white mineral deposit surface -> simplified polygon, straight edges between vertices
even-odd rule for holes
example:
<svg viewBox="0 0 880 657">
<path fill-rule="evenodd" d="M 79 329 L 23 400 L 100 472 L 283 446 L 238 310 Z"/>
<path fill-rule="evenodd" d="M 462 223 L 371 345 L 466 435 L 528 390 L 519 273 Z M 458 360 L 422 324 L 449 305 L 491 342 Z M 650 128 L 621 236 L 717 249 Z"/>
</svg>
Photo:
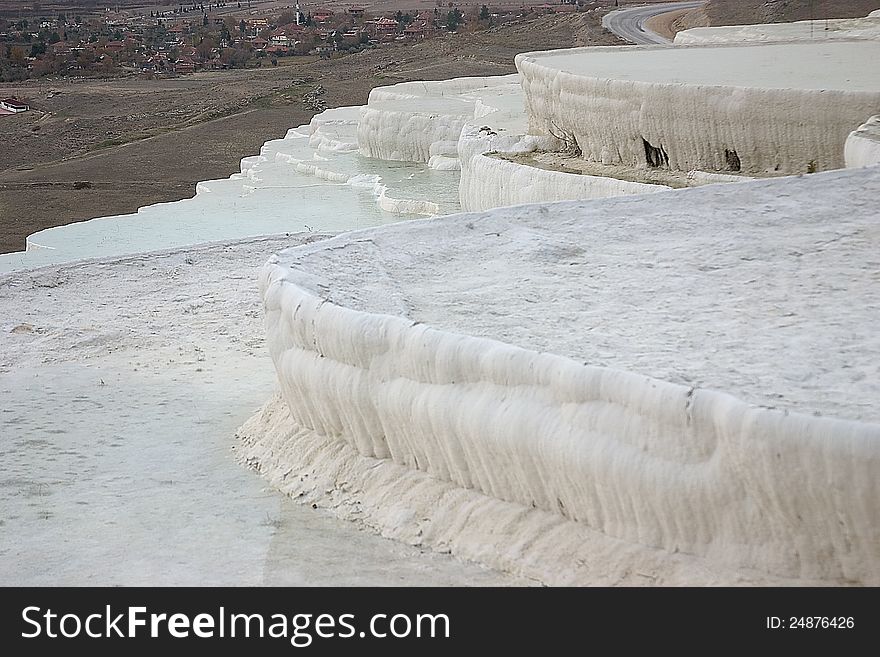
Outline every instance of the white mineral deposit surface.
<svg viewBox="0 0 880 657">
<path fill-rule="evenodd" d="M 342 108 L 319 115 L 312 125 L 291 129 L 285 137 L 265 143 L 259 155 L 242 159 L 241 171 L 227 179 L 199 182 L 194 198 L 142 207 L 137 213 L 104 217 L 41 231 L 28 237 L 27 251 L 0 255 L 0 272 L 67 262 L 78 259 L 105 257 L 156 250 L 178 248 L 189 244 L 238 239 L 251 236 L 308 231 L 339 231 L 391 223 L 403 218 L 447 213 L 458 210 L 458 171 L 436 171 L 420 163 L 374 160 L 357 154 L 357 119 L 360 108 Z"/>
<path fill-rule="evenodd" d="M 34 270 L 0 277 L 0 441 L 5 456 L 0 474 L 0 585 L 504 585 L 521 581 L 485 568 L 366 533 L 321 511 L 294 503 L 233 459 L 234 431 L 273 393 L 276 378 L 264 344 L 256 271 L 271 252 L 302 241 L 301 235 Z"/>
<path fill-rule="evenodd" d="M 530 53 L 527 57 L 543 66 L 578 75 L 608 79 L 658 83 L 676 83 L 711 86 L 730 86 L 777 89 L 876 91 L 880 88 L 880 70 L 874 63 L 880 60 L 880 40 L 777 43 L 743 46 L 692 46 L 699 49 L 699 57 L 695 59 L 695 52 L 690 48 L 596 48 L 567 51 L 555 51 L 551 54 Z"/>
<path fill-rule="evenodd" d="M 290 419 L 276 402 L 265 406 L 239 433 L 249 463 L 284 491 L 331 507 L 392 537 L 437 546 L 548 583 L 630 582 L 634 567 L 655 582 L 873 583 L 878 581 L 877 541 L 880 354 L 876 202 L 880 184 L 877 167 L 591 201 L 526 205 L 358 231 L 289 250 L 267 264 L 261 276 L 268 340 Z M 540 548 L 547 515 L 557 517 L 554 546 Z"/>
<path fill-rule="evenodd" d="M 693 28 L 676 33 L 674 41 L 675 45 L 698 43 L 739 43 L 753 41 L 826 40 L 824 39 L 880 38 L 880 13 L 872 17 L 849 19 L 828 19 L 810 20 L 787 23 Z"/>
<path fill-rule="evenodd" d="M 336 504 L 334 490 L 304 479 L 336 476 L 302 461 L 294 483 L 280 449 L 271 464 L 260 435 L 233 436 L 248 418 L 257 433 L 285 411 L 277 399 L 261 417 L 253 415 L 276 391 L 276 375 L 267 350 L 257 280 L 260 267 L 275 252 L 328 299 L 341 306 L 405 317 L 427 325 L 699 388 L 717 389 L 757 406 L 880 423 L 880 235 L 876 226 L 880 179 L 876 167 L 593 201 L 532 205 L 429 220 L 460 209 L 459 168 L 503 163 L 481 155 L 484 143 L 528 153 L 538 141 L 526 137 L 521 92 L 510 78 L 404 86 L 376 94 L 372 107 L 331 109 L 246 158 L 231 178 L 199 183 L 194 198 L 48 230 L 29 236 L 28 251 L 0 256 L 0 295 L 0 443 L 5 455 L 0 477 L 0 585 L 519 584 L 526 580 L 431 552 L 415 533 L 420 520 L 382 496 L 364 502 L 410 545 L 389 541 L 341 522 L 332 514 L 357 520 L 360 502 L 351 490 Z M 581 75 L 632 81 L 861 92 L 880 90 L 880 41 L 838 41 L 637 50 L 623 47 L 528 56 L 541 65 Z M 543 571 L 513 570 L 546 582 L 637 583 L 645 552 L 604 535 L 586 542 L 575 531 L 572 546 L 602 546 L 609 554 L 568 578 L 564 550 Z M 482 505 L 488 518 L 465 553 L 504 569 L 523 508 L 509 503 L 503 519 L 509 532 L 495 531 L 496 501 L 468 490 L 446 482 L 444 515 L 455 526 L 465 504 Z M 275 485 L 317 501 L 318 510 L 294 503 L 237 462 L 235 452 L 255 447 Z M 391 477 L 382 492 L 403 499 L 409 475 L 373 461 L 358 461 L 359 478 Z M 533 554 L 545 553 L 543 523 L 562 523 L 562 517 L 545 508 L 530 534 Z M 672 555 L 677 570 L 662 582 L 718 581 L 692 572 L 691 561 Z M 364 158 L 364 146 L 399 154 L 405 162 Z M 873 140 L 853 145 L 860 162 L 873 162 Z M 475 177 L 460 193 L 475 208 L 481 180 Z M 543 186 L 558 196 L 568 183 L 549 176 Z M 457 141 L 463 125 L 470 124 L 471 148 Z M 544 189 L 497 199 L 543 198 Z M 439 506 L 427 495 L 423 521 Z M 601 567 L 627 552 L 613 573 Z M 355 229 L 326 243 L 301 245 Z"/>
<path fill-rule="evenodd" d="M 463 334 L 489 337 L 533 350 L 564 355 L 586 364 L 612 367 L 686 385 L 724 391 L 751 403 L 798 412 L 880 422 L 880 331 L 880 240 L 875 221 L 880 178 L 874 168 L 583 202 L 514 208 L 427 222 L 412 222 L 377 231 L 369 231 L 289 253 L 294 268 L 318 276 L 325 297 L 342 306 L 400 316 Z"/>
<path fill-rule="evenodd" d="M 446 214 L 459 210 L 459 173 L 456 166 L 428 166 L 426 156 L 421 163 L 412 151 L 420 141 L 420 134 L 401 134 L 400 113 L 414 114 L 437 128 L 439 137 L 448 138 L 449 162 L 456 163 L 456 142 L 461 121 L 501 123 L 525 129 L 526 122 L 517 75 L 396 85 L 376 94 L 364 138 L 384 143 L 398 140 L 402 144 L 392 159 L 376 159 L 358 153 L 358 129 L 364 107 L 334 108 L 315 116 L 310 124 L 291 129 L 283 138 L 264 143 L 259 155 L 243 158 L 240 171 L 226 179 L 198 182 L 194 198 L 142 207 L 136 213 L 103 217 L 37 232 L 28 237 L 26 251 L 0 255 L 0 272 L 87 259 L 182 247 L 191 244 L 304 231 L 342 231 L 391 223 L 408 218 Z M 449 124 L 458 126 L 458 131 L 443 128 Z M 425 154 L 431 143 L 423 143 Z"/>
<path fill-rule="evenodd" d="M 847 167 L 859 167 L 880 165 L 880 115 L 872 117 L 848 136 L 844 150 Z"/>
</svg>

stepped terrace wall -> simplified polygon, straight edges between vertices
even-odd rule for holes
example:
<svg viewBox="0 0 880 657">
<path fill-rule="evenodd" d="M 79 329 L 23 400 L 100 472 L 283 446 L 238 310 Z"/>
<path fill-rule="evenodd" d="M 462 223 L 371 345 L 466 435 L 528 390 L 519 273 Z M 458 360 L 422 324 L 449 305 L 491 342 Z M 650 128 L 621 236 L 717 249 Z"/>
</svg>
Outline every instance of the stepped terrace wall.
<svg viewBox="0 0 880 657">
<path fill-rule="evenodd" d="M 880 71 L 871 63 L 880 59 L 880 41 L 841 41 L 665 47 L 584 48 L 517 55 L 516 64 L 521 75 L 531 134 L 567 134 L 576 141 L 586 159 L 609 164 L 668 168 L 678 170 L 732 171 L 760 175 L 819 171 L 844 167 L 843 145 L 847 135 L 880 109 Z"/>
<path fill-rule="evenodd" d="M 438 168 L 458 168 L 455 162 L 457 143 L 465 123 L 478 121 L 485 116 L 514 107 L 513 115 L 522 114 L 518 75 L 488 77 L 460 78 L 442 81 L 410 82 L 373 89 L 362 112 L 358 127 L 358 140 L 360 153 L 367 157 L 382 159 L 430 163 Z"/>
<path fill-rule="evenodd" d="M 856 281 L 872 253 L 872 199 L 880 190 L 877 170 L 867 169 L 588 202 L 526 206 L 361 231 L 286 252 L 263 269 L 261 284 L 270 348 L 290 415 L 299 427 L 358 452 L 506 502 L 558 515 L 625 543 L 706 560 L 723 568 L 753 569 L 803 581 L 880 583 L 880 428 L 871 412 L 877 376 L 845 378 L 876 362 L 877 287 Z M 639 321 L 623 317 L 621 326 L 640 330 L 633 353 L 600 346 L 618 332 L 598 329 L 611 307 L 627 308 L 628 298 L 640 308 Z M 781 394 L 758 406 L 696 381 L 729 382 L 719 387 L 753 399 L 758 386 Z M 754 278 L 775 280 L 798 313 L 784 313 L 771 286 L 749 287 Z M 736 202 L 744 193 L 763 210 L 745 217 Z M 663 289 L 652 301 L 631 297 L 648 282 Z M 814 197 L 808 218 L 793 199 L 811 193 Z M 791 349 L 806 333 L 811 338 L 803 353 Z M 661 371 L 671 368 L 663 380 L 640 373 Z M 626 371 L 593 363 L 631 364 Z M 824 369 L 808 361 L 821 351 Z M 851 420 L 811 415 L 828 411 Z M 579 297 L 585 310 L 565 305 Z M 544 334 L 532 327 L 544 315 Z M 479 242 L 480 258 L 466 249 Z M 676 222 L 659 221 L 675 210 Z M 665 253 L 666 238 L 677 247 Z"/>
<path fill-rule="evenodd" d="M 631 182 L 609 177 L 585 175 L 521 165 L 492 155 L 496 153 L 511 154 L 528 153 L 540 148 L 554 149 L 559 147 L 554 138 L 519 135 L 496 134 L 491 130 L 480 129 L 473 125 L 465 125 L 458 144 L 458 156 L 461 166 L 459 196 L 462 210 L 475 211 L 520 204 L 610 197 L 661 191 L 668 188 L 662 185 Z"/>
<path fill-rule="evenodd" d="M 880 116 L 874 116 L 848 136 L 845 146 L 845 158 L 847 167 L 859 167 L 880 165 Z"/>
</svg>

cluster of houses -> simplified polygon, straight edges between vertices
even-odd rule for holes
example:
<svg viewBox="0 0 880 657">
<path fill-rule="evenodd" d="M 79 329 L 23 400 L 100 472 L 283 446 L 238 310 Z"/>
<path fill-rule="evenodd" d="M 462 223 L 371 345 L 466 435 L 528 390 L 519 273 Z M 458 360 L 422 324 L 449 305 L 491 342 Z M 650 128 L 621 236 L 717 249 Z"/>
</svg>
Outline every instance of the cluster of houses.
<svg viewBox="0 0 880 657">
<path fill-rule="evenodd" d="M 310 13 L 301 20 L 276 27 L 267 35 L 249 39 L 250 46 L 256 51 L 263 51 L 274 56 L 282 56 L 290 54 L 326 54 L 331 52 L 355 47 L 359 44 L 376 44 L 397 40 L 418 40 L 433 36 L 440 31 L 435 25 L 434 13 L 407 15 L 406 22 L 386 16 L 366 18 L 364 8 L 352 7 L 339 15 L 330 10 L 320 9 Z"/>
<path fill-rule="evenodd" d="M 328 56 L 334 52 L 363 46 L 403 40 L 416 41 L 432 37 L 446 31 L 443 25 L 445 13 L 438 10 L 403 15 L 370 17 L 362 7 L 352 6 L 342 11 L 319 8 L 308 13 L 294 12 L 295 21 L 275 26 L 266 18 L 243 18 L 236 30 L 227 30 L 228 38 L 222 38 L 209 56 L 192 43 L 191 35 L 199 33 L 200 21 L 183 19 L 167 24 L 164 48 L 148 57 L 142 65 L 144 71 L 172 71 L 176 73 L 185 73 L 204 68 L 217 67 L 224 48 L 243 48 L 257 56 L 279 57 L 308 54 Z M 214 20 L 217 26 L 225 24 L 224 19 L 218 18 Z M 169 60 L 171 50 L 177 59 Z"/>
<path fill-rule="evenodd" d="M 109 17 L 101 23 L 101 38 L 83 32 L 84 27 L 78 21 L 70 41 L 62 28 L 63 38 L 50 39 L 45 46 L 45 54 L 31 52 L 31 68 L 42 57 L 47 56 L 66 63 L 66 70 L 89 67 L 103 62 L 110 66 L 121 65 L 148 73 L 184 74 L 207 68 L 225 68 L 244 64 L 253 57 L 275 58 L 290 55 L 314 54 L 328 56 L 337 51 L 346 51 L 393 41 L 416 41 L 433 37 L 448 30 L 446 6 L 421 11 L 369 17 L 363 7 L 353 6 L 337 11 L 320 7 L 305 13 L 297 7 L 296 11 L 286 11 L 286 17 L 295 19 L 278 26 L 265 17 L 213 16 L 198 14 L 191 18 L 175 13 Z M 516 18 L 517 9 L 491 9 L 495 24 Z M 546 11 L 577 10 L 573 4 L 548 5 Z M 59 25 L 47 20 L 45 29 L 58 29 Z M 483 5 L 483 13 L 490 11 Z"/>
<path fill-rule="evenodd" d="M 418 40 L 433 36 L 438 32 L 434 14 L 407 16 L 406 23 L 387 16 L 368 18 L 363 8 L 353 6 L 342 12 L 320 9 L 298 15 L 298 20 L 275 27 L 267 18 L 240 19 L 237 24 L 219 17 L 207 22 L 203 17 L 193 19 L 157 17 L 152 21 L 152 27 L 162 27 L 162 42 L 149 44 L 142 37 L 143 29 L 122 29 L 123 39 L 89 43 L 61 41 L 48 45 L 50 53 L 62 57 L 76 57 L 85 52 L 92 52 L 99 58 L 108 56 L 119 62 L 136 64 L 144 73 L 167 73 L 186 74 L 202 69 L 227 67 L 228 63 L 224 58 L 224 50 L 237 50 L 250 56 L 274 58 L 291 55 L 315 54 L 328 56 L 336 51 L 396 40 Z M 211 48 L 199 47 L 206 34 L 213 37 Z M 137 18 L 137 28 L 147 27 L 142 16 Z M 127 25 L 114 24 L 114 28 L 134 27 Z"/>
</svg>

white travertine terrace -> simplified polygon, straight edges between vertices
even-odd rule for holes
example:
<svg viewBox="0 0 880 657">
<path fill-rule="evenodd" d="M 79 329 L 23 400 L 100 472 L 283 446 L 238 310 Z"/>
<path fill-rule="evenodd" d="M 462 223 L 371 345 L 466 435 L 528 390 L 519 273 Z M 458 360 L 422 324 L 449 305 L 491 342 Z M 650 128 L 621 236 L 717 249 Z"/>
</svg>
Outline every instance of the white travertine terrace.
<svg viewBox="0 0 880 657">
<path fill-rule="evenodd" d="M 674 39 L 674 45 L 680 45 L 715 43 L 736 43 L 780 41 L 846 39 L 880 39 L 880 13 L 873 12 L 864 18 L 846 19 L 822 19 L 783 23 L 692 28 L 678 32 Z"/>
<path fill-rule="evenodd" d="M 461 164 L 460 192 L 459 199 L 463 210 L 476 211 L 521 204 L 567 200 L 594 199 L 656 192 L 671 189 L 669 185 L 659 182 L 648 182 L 646 172 L 638 172 L 641 181 L 625 179 L 619 167 L 609 167 L 606 175 L 554 169 L 550 166 L 543 166 L 536 160 L 550 157 L 553 164 L 563 164 L 570 169 L 581 161 L 558 152 L 565 146 L 555 138 L 546 136 L 497 133 L 488 126 L 477 129 L 475 125 L 466 125 L 462 131 L 458 146 L 458 158 Z M 675 176 L 676 187 L 693 187 L 709 184 L 741 182 L 753 179 L 745 176 L 695 170 L 686 173 L 682 172 Z M 526 163 L 513 160 L 516 156 L 529 155 L 536 159 Z"/>
<path fill-rule="evenodd" d="M 585 175 L 549 170 L 519 164 L 489 155 L 494 153 L 511 154 L 531 153 L 538 149 L 554 150 L 560 147 L 555 138 L 543 136 L 496 134 L 493 129 L 487 130 L 467 124 L 462 131 L 458 146 L 458 157 L 461 164 L 460 201 L 463 210 L 476 211 L 519 204 L 608 197 L 661 191 L 668 188 L 661 185 L 625 181 L 609 177 Z"/>
<path fill-rule="evenodd" d="M 850 168 L 880 165 L 880 115 L 872 117 L 856 130 L 849 135 L 845 144 L 845 156 L 846 166 Z"/>
<path fill-rule="evenodd" d="M 142 207 L 136 213 L 104 217 L 40 231 L 27 237 L 27 251 L 0 255 L 0 272 L 93 258 L 181 247 L 185 245 L 304 230 L 336 232 L 396 221 L 403 217 L 446 213 L 458 211 L 458 171 L 442 171 L 417 163 L 389 162 L 362 157 L 357 152 L 357 133 L 361 107 L 345 107 L 327 110 L 315 116 L 309 124 L 289 130 L 285 137 L 264 143 L 259 155 L 242 158 L 239 172 L 226 179 L 198 182 L 194 198 Z"/>
<path fill-rule="evenodd" d="M 270 350 L 295 430 L 400 466 L 507 503 L 556 514 L 631 547 L 689 555 L 716 574 L 743 568 L 797 581 L 880 583 L 880 426 L 874 405 L 878 393 L 876 327 L 880 303 L 872 277 L 876 272 L 875 199 L 880 193 L 876 168 L 608 200 L 516 208 L 357 232 L 291 250 L 264 267 L 261 282 Z M 260 445 L 257 437 L 251 449 L 271 462 L 285 447 Z M 810 193 L 811 211 L 805 214 L 798 199 Z"/>
<path fill-rule="evenodd" d="M 370 94 L 367 107 L 363 108 L 358 127 L 358 142 L 361 155 L 373 158 L 428 163 L 436 168 L 457 168 L 454 162 L 460 133 L 465 124 L 480 121 L 482 117 L 492 114 L 496 124 L 502 121 L 506 127 L 517 122 L 523 125 L 522 97 L 517 74 L 506 76 L 462 78 L 433 82 L 410 82 L 373 89 Z"/>
<path fill-rule="evenodd" d="M 334 108 L 266 145 L 227 180 L 199 182 L 195 198 L 33 234 L 26 253 L 0 257 L 0 270 L 287 231 L 364 229 L 285 252 L 262 269 L 261 282 L 269 345 L 282 391 L 240 430 L 245 460 L 281 489 L 365 522 L 388 536 L 445 550 L 553 584 L 671 583 L 880 584 L 880 370 L 876 200 L 880 195 L 878 120 L 880 93 L 876 41 L 716 47 L 583 49 L 519 56 L 529 122 L 517 76 L 410 83 L 374 90 L 366 108 Z M 731 168 L 761 175 L 848 165 L 845 171 L 672 192 L 663 186 L 517 164 L 511 157 L 565 149 L 567 131 L 576 136 L 587 160 L 645 168 L 649 151 L 697 185 L 744 179 Z M 376 228 L 406 215 L 433 215 L 455 211 L 515 207 Z M 519 204 L 611 196 L 622 198 L 529 206 Z"/>
<path fill-rule="evenodd" d="M 563 145 L 553 137 L 526 134 L 527 120 L 523 107 L 523 93 L 517 75 L 486 78 L 466 78 L 437 82 L 410 82 L 374 89 L 358 123 L 357 135 L 360 155 L 378 159 L 424 162 L 432 169 L 461 170 L 459 201 L 464 210 L 479 210 L 525 203 L 608 197 L 665 190 L 665 185 L 629 181 L 607 176 L 587 175 L 553 170 L 508 161 L 490 155 L 519 154 L 543 150 L 559 150 Z M 693 185 L 731 181 L 695 170 L 688 181 Z"/>
<path fill-rule="evenodd" d="M 525 92 L 530 133 L 571 132 L 587 160 L 632 166 L 658 165 L 681 171 L 699 170 L 714 171 L 735 170 L 760 175 L 833 169 L 844 167 L 843 144 L 848 134 L 880 109 L 880 70 L 873 63 L 880 60 L 880 41 L 869 40 L 841 41 L 666 47 L 599 47 L 521 54 L 515 58 Z"/>
<path fill-rule="evenodd" d="M 668 158 L 669 170 L 681 175 L 676 184 L 694 185 L 745 179 L 749 176 L 842 167 L 844 138 L 880 109 L 877 68 L 867 65 L 880 42 L 842 42 L 687 49 L 593 48 L 521 56 L 529 117 L 518 75 L 399 84 L 372 91 L 368 107 L 342 107 L 317 114 L 309 125 L 291 129 L 285 137 L 265 143 L 259 155 L 243 158 L 240 172 L 225 179 L 200 182 L 194 198 L 144 207 L 132 214 L 106 217 L 41 231 L 27 237 L 27 251 L 0 255 L 0 271 L 277 233 L 310 230 L 336 231 L 394 222 L 403 216 L 447 214 L 462 208 L 476 210 L 532 202 L 601 197 L 656 191 L 669 182 L 644 176 L 536 166 L 536 158 L 506 158 L 539 150 L 562 151 L 565 143 L 548 135 L 541 112 L 557 112 L 589 135 L 579 135 L 586 160 L 648 171 L 644 139 Z M 772 89 L 759 75 L 752 88 L 725 87 L 762 70 L 753 60 L 759 48 L 776 49 L 768 54 L 777 64 L 772 84 L 804 84 L 804 89 Z M 555 61 L 577 72 L 596 64 L 602 71 L 589 98 L 583 95 L 584 76 L 560 71 L 547 76 L 544 64 Z M 677 62 L 687 75 L 667 81 Z M 702 73 L 692 66 L 695 59 L 707 65 Z M 741 67 L 725 66 L 726 57 Z"/>
</svg>

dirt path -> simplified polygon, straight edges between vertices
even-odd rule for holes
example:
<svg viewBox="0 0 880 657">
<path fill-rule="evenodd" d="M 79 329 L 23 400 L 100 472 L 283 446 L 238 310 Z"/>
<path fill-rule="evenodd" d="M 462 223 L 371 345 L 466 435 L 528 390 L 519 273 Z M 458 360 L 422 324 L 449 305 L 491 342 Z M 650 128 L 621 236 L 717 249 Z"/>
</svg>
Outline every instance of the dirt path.
<svg viewBox="0 0 880 657">
<path fill-rule="evenodd" d="M 646 26 L 653 31 L 668 39 L 673 40 L 679 28 L 674 23 L 677 19 L 695 10 L 691 9 L 683 9 L 676 11 L 670 12 L 658 15 L 651 18 L 646 22 Z"/>
</svg>

